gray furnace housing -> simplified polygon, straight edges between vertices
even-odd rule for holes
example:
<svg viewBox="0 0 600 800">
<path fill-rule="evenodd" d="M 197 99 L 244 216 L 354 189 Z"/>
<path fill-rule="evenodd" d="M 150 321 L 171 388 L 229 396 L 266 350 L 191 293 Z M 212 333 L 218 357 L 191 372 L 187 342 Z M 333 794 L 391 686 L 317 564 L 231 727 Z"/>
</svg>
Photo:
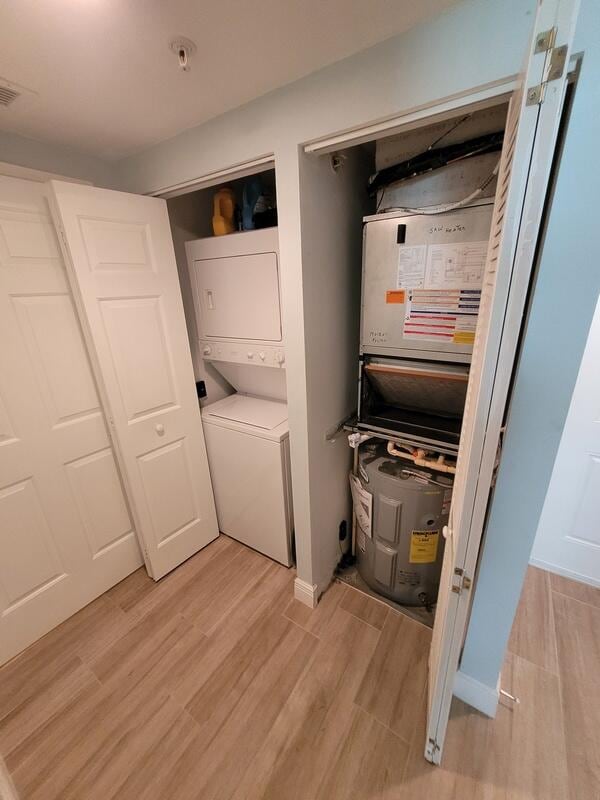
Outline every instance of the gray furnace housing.
<svg viewBox="0 0 600 800">
<path fill-rule="evenodd" d="M 364 217 L 360 355 L 433 360 L 469 364 L 472 351 L 472 330 L 468 323 L 476 321 L 492 218 L 493 202 L 486 200 L 468 207 L 434 215 L 399 212 Z M 416 319 L 404 319 L 412 313 Z M 428 329 L 427 322 L 435 326 Z"/>
<path fill-rule="evenodd" d="M 367 584 L 376 591 L 400 604 L 428 607 L 436 603 L 442 565 L 444 547 L 443 526 L 447 524 L 452 490 L 452 480 L 444 475 L 415 467 L 408 461 L 387 455 L 385 443 L 363 445 L 359 454 L 359 477 L 363 489 L 372 494 L 372 537 L 367 536 L 357 525 L 356 555 L 358 571 Z"/>
</svg>

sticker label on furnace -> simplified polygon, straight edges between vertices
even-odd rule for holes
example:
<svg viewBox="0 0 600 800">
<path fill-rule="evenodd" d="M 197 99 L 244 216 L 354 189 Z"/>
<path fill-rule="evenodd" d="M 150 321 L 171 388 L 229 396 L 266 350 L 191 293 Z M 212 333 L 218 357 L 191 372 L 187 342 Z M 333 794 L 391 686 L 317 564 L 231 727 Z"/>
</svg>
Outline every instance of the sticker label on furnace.
<svg viewBox="0 0 600 800">
<path fill-rule="evenodd" d="M 418 564 L 434 563 L 437 558 L 439 536 L 440 530 L 413 530 L 411 535 L 409 559 L 409 563 Z"/>
<path fill-rule="evenodd" d="M 470 242 L 400 247 L 397 274 L 397 290 L 406 290 L 404 308 L 403 337 L 415 341 L 432 341 L 445 342 L 457 345 L 473 345 L 481 298 L 481 293 L 487 250 L 487 241 Z"/>
</svg>

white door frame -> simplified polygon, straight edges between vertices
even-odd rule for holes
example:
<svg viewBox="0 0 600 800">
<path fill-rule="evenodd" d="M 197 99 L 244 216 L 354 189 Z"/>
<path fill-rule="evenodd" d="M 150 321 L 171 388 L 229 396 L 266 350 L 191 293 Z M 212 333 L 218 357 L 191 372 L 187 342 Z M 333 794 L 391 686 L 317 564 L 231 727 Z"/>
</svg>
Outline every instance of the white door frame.
<svg viewBox="0 0 600 800">
<path fill-rule="evenodd" d="M 441 122 L 462 113 L 481 110 L 509 100 L 512 93 L 518 85 L 518 76 L 511 75 L 494 82 L 473 87 L 465 92 L 446 96 L 424 105 L 402 111 L 384 120 L 369 122 L 355 128 L 308 141 L 304 144 L 303 149 L 306 154 L 322 155 L 418 128 L 426 124 Z"/>
<path fill-rule="evenodd" d="M 196 191 L 218 185 L 228 181 L 249 176 L 275 167 L 275 157 L 273 153 L 268 153 L 245 161 L 236 163 L 172 185 L 148 192 L 148 196 L 158 197 L 166 200 Z"/>
</svg>

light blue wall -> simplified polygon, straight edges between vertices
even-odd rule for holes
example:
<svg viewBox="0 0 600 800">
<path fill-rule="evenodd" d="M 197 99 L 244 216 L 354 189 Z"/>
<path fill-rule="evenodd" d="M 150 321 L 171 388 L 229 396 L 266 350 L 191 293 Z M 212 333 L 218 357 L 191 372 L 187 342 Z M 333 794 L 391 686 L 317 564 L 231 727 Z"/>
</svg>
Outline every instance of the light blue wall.
<svg viewBox="0 0 600 800">
<path fill-rule="evenodd" d="M 302 203 L 300 145 L 306 141 L 398 115 L 452 96 L 462 96 L 477 87 L 500 82 L 518 74 L 525 56 L 533 22 L 534 0 L 465 0 L 432 20 L 354 56 L 322 70 L 120 162 L 125 188 L 142 193 L 160 190 L 269 153 L 275 153 L 282 274 L 282 303 L 285 332 L 293 494 L 299 578 L 322 589 L 330 579 L 329 546 L 323 547 L 323 537 L 337 537 L 337 529 L 332 530 L 321 494 L 310 487 L 328 486 L 329 461 L 321 457 L 326 430 L 340 420 L 311 412 L 321 403 L 323 389 L 309 376 L 319 374 L 320 348 L 314 346 L 319 331 L 309 329 L 311 318 L 306 304 L 311 295 L 313 264 L 303 258 L 301 220 Z M 330 402 L 346 403 L 345 386 L 333 386 L 326 389 L 340 394 Z M 339 313 L 334 305 L 328 313 Z"/>
<path fill-rule="evenodd" d="M 576 92 L 547 227 L 536 284 L 511 403 L 507 433 L 483 551 L 472 613 L 461 665 L 461 672 L 495 690 L 535 534 L 600 287 L 600 247 L 598 146 L 600 142 L 600 3 L 596 0 L 583 0 L 576 31 L 575 50 L 585 54 Z"/>
<path fill-rule="evenodd" d="M 66 147 L 19 136 L 6 131 L 0 131 L 0 161 L 91 182 L 100 187 L 119 188 L 118 169 L 116 165 Z"/>
</svg>

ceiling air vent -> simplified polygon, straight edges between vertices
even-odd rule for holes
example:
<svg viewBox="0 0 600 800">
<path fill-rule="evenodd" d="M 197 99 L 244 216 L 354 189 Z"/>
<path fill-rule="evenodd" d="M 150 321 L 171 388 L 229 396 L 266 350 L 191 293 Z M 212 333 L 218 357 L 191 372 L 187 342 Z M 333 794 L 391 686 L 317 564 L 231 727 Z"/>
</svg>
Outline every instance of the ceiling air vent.
<svg viewBox="0 0 600 800">
<path fill-rule="evenodd" d="M 20 92 L 8 86 L 0 84 L 0 106 L 7 107 L 16 99 L 20 96 Z"/>
</svg>

